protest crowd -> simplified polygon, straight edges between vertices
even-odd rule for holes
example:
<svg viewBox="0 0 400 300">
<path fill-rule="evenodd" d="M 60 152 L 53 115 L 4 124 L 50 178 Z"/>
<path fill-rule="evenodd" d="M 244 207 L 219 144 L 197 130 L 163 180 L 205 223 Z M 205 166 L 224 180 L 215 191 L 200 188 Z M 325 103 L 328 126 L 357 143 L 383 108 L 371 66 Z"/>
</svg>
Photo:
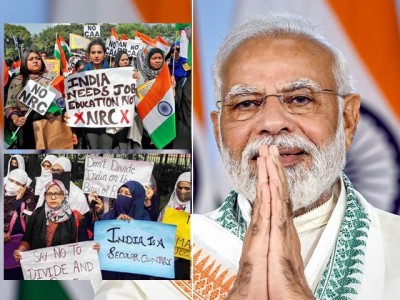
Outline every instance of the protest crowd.
<svg viewBox="0 0 400 300">
<path fill-rule="evenodd" d="M 158 161 L 138 159 L 139 155 L 133 159 L 120 158 L 110 154 L 102 156 L 73 154 L 68 156 L 42 155 L 10 155 L 5 162 L 4 187 L 4 271 L 5 279 L 99 279 L 190 279 L 190 232 L 191 192 L 190 154 L 184 155 L 185 163 L 181 163 L 178 156 L 173 164 L 162 165 L 160 155 L 153 155 Z M 40 169 L 40 175 L 34 171 Z"/>
<path fill-rule="evenodd" d="M 87 38 L 70 33 L 69 45 L 61 35 L 56 36 L 53 56 L 40 49 L 21 49 L 21 38 L 14 36 L 14 42 L 19 54 L 5 58 L 5 91 L 4 111 L 5 127 L 4 136 L 6 148 L 12 149 L 191 149 L 191 24 L 176 24 L 176 37 L 169 41 L 160 36 L 152 38 L 138 31 L 132 32 L 129 36 L 119 35 L 113 27 L 107 40 L 99 38 L 95 31 L 100 29 L 100 25 L 92 26 L 93 33 Z M 80 39 L 79 49 L 72 48 L 72 40 Z"/>
</svg>

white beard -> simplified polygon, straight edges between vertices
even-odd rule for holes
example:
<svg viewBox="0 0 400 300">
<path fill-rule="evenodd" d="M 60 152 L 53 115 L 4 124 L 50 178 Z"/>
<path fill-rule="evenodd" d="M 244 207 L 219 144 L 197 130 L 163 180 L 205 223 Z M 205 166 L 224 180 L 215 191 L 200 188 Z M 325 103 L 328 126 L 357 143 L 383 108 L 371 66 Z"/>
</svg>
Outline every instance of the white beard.
<svg viewBox="0 0 400 300">
<path fill-rule="evenodd" d="M 285 169 L 293 212 L 301 208 L 305 208 L 316 202 L 324 192 L 331 188 L 340 175 L 345 166 L 346 161 L 345 138 L 343 123 L 343 119 L 340 115 L 338 122 L 338 127 L 334 137 L 319 149 L 315 144 L 301 137 L 287 134 L 272 136 L 265 136 L 253 141 L 245 147 L 242 153 L 241 161 L 237 161 L 229 150 L 225 148 L 221 139 L 221 154 L 225 168 L 235 189 L 252 203 L 256 200 L 257 173 L 255 161 L 251 164 L 252 158 L 258 155 L 259 148 L 261 144 L 272 145 L 288 148 L 298 148 L 306 152 L 311 159 L 307 161 L 312 165 L 306 166 L 306 162 L 301 162 L 286 168 Z"/>
</svg>

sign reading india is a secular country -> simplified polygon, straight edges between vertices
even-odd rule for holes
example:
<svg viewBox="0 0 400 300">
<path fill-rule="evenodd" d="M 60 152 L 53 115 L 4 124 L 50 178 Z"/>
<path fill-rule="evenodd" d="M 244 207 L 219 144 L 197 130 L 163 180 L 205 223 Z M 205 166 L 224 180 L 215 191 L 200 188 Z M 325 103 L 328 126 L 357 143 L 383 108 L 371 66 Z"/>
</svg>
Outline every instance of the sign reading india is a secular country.
<svg viewBox="0 0 400 300">
<path fill-rule="evenodd" d="M 85 242 L 75 243 L 37 249 L 35 250 L 21 252 L 21 264 L 23 275 L 25 280 L 62 280 L 66 279 L 75 280 L 79 279 L 84 280 L 101 280 L 101 276 L 98 253 L 93 249 L 94 241 L 87 241 Z"/>
<path fill-rule="evenodd" d="M 48 89 L 39 84 L 32 80 L 29 80 L 22 91 L 18 96 L 17 99 L 43 116 L 45 114 L 51 103 L 56 95 L 56 94 L 52 92 Z"/>
<path fill-rule="evenodd" d="M 94 238 L 100 245 L 100 252 L 99 256 L 101 269 L 105 270 L 147 275 L 168 278 L 174 278 L 174 246 L 176 230 L 176 226 L 149 221 L 132 220 L 129 222 L 121 220 L 105 220 L 96 222 L 95 221 Z"/>
<path fill-rule="evenodd" d="M 134 110 L 135 90 L 136 80 L 132 78 L 133 70 L 132 66 L 123 68 L 113 68 L 75 73 L 69 76 L 65 81 L 65 100 L 67 112 L 69 117 L 68 121 L 68 125 L 72 127 L 88 127 L 95 128 L 104 127 L 108 128 L 119 127 L 130 127 L 134 121 Z"/>
<path fill-rule="evenodd" d="M 88 155 L 85 160 L 85 170 L 84 179 L 82 187 L 82 191 L 85 193 L 96 192 L 100 195 L 106 197 L 116 198 L 118 188 L 129 180 L 134 180 L 139 182 L 144 185 L 148 185 L 149 184 L 154 164 L 153 162 L 143 161 L 138 161 L 122 159 L 103 157 Z"/>
</svg>

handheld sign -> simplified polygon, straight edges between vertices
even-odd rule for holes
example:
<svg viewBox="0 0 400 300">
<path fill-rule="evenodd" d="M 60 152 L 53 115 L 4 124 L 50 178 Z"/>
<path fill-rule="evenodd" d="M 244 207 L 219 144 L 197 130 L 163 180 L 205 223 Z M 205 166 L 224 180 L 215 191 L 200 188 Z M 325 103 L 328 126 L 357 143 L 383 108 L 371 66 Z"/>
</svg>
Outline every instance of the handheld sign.
<svg viewBox="0 0 400 300">
<path fill-rule="evenodd" d="M 139 40 L 132 40 L 134 39 L 116 41 L 109 38 L 106 41 L 106 53 L 108 56 L 115 57 L 116 53 L 120 51 L 126 51 L 129 57 L 133 58 L 137 57 L 139 50 L 143 49 L 144 48 L 144 44 Z"/>
<path fill-rule="evenodd" d="M 147 275 L 168 278 L 174 278 L 174 245 L 176 230 L 176 226 L 149 221 L 144 221 L 134 220 L 129 222 L 121 220 L 104 220 L 95 222 L 94 235 L 95 240 L 100 243 L 100 252 L 99 256 L 101 269 L 105 270 Z"/>
<path fill-rule="evenodd" d="M 22 257 L 21 264 L 23 275 L 25 280 L 61 280 L 68 279 L 75 280 L 79 279 L 84 280 L 101 280 L 101 275 L 98 255 L 97 251 L 92 249 L 95 242 L 93 241 L 86 241 L 88 242 L 83 242 L 43 248 L 29 251 L 20 252 Z"/>
<path fill-rule="evenodd" d="M 46 88 L 32 80 L 29 80 L 25 86 L 22 92 L 18 95 L 17 99 L 43 116 L 45 114 L 51 103 L 56 95 L 56 94 L 52 92 Z"/>
<path fill-rule="evenodd" d="M 175 243 L 175 257 L 178 257 L 190 260 L 191 249 L 190 238 L 190 214 L 186 212 L 177 210 L 170 207 L 166 207 L 165 212 L 162 223 L 169 224 L 173 224 L 177 225 L 177 229 Z"/>
<path fill-rule="evenodd" d="M 133 67 L 126 67 L 124 68 L 113 68 L 82 72 L 72 74 L 66 79 L 65 100 L 67 112 L 69 116 L 68 125 L 72 127 L 108 128 L 121 127 L 130 127 L 134 121 L 134 107 L 136 80 L 132 78 L 133 72 Z"/>
<path fill-rule="evenodd" d="M 149 183 L 154 165 L 154 162 L 129 160 L 87 155 L 85 161 L 85 171 L 82 189 L 83 193 L 88 193 L 96 191 L 100 196 L 115 198 L 119 187 L 131 179 L 139 182 L 144 185 L 150 184 Z"/>
<path fill-rule="evenodd" d="M 84 25 L 84 37 L 89 38 L 100 38 L 100 25 L 96 24 L 98 25 Z"/>
</svg>

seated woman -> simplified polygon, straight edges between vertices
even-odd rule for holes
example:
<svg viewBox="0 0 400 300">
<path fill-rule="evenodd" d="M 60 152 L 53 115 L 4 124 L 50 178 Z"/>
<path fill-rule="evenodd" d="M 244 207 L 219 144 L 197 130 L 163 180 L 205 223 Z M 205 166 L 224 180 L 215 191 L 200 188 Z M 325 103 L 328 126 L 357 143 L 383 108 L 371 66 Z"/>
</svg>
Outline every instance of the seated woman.
<svg viewBox="0 0 400 300">
<path fill-rule="evenodd" d="M 79 241 L 84 241 L 88 240 L 87 230 L 82 221 L 83 217 L 79 212 L 71 210 L 68 204 L 68 193 L 62 182 L 57 180 L 52 180 L 45 188 L 45 203 L 34 211 L 29 220 L 21 243 L 18 249 L 14 251 L 14 257 L 17 262 L 21 259 L 21 252 L 25 251 L 54 246 L 72 243 Z M 99 245 L 97 244 L 93 248 L 99 251 Z"/>
</svg>

